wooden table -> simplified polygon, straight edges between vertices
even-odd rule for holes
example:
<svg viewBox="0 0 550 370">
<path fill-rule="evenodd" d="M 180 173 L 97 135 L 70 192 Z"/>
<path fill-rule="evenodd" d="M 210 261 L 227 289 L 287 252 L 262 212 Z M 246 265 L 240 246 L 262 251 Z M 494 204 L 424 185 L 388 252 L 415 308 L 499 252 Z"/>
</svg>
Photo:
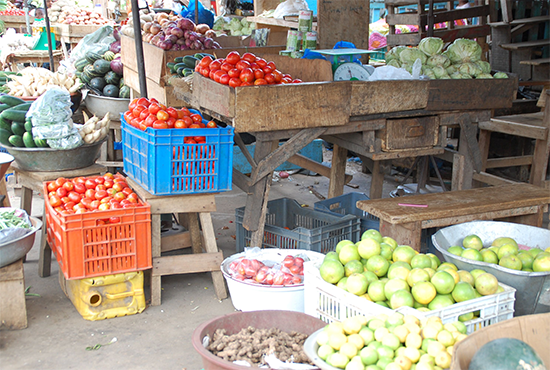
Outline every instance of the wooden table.
<svg viewBox="0 0 550 370">
<path fill-rule="evenodd" d="M 515 222 L 540 227 L 543 220 L 543 213 L 548 211 L 548 205 L 550 201 L 550 191 L 530 184 L 520 183 L 516 184 L 440 193 L 410 196 L 403 198 L 391 198 L 362 201 L 357 201 L 357 207 L 366 212 L 380 218 L 380 232 L 384 235 L 389 235 L 403 245 L 409 245 L 420 252 L 421 234 L 422 229 L 447 226 L 475 220 L 505 219 L 510 222 Z M 403 204 L 428 205 L 423 208 L 398 205 Z"/>
<path fill-rule="evenodd" d="M 225 283 L 220 267 L 223 260 L 223 253 L 218 250 L 210 213 L 216 211 L 215 199 L 214 194 L 159 196 L 152 195 L 131 179 L 127 179 L 128 184 L 139 196 L 143 200 L 151 205 L 151 227 L 153 267 L 151 279 L 151 306 L 161 305 L 161 277 L 165 275 L 182 274 L 202 272 L 211 272 L 215 291 L 219 300 L 227 298 Z M 178 214 L 179 222 L 185 227 L 187 231 L 170 236 L 162 237 L 161 232 L 161 214 L 174 214 Z M 161 256 L 161 253 L 188 247 L 192 247 L 192 254 Z"/>
<path fill-rule="evenodd" d="M 50 62 L 49 55 L 47 50 L 30 50 L 26 51 L 14 52 L 7 56 L 6 60 L 6 64 L 9 65 L 12 71 L 17 71 L 17 63 L 32 63 L 41 64 Z M 62 50 L 54 50 L 53 53 L 54 64 L 56 65 L 56 70 L 63 56 Z"/>
<path fill-rule="evenodd" d="M 25 210 L 31 216 L 32 206 L 33 191 L 39 193 L 43 193 L 43 183 L 46 181 L 51 181 L 60 177 L 69 178 L 73 178 L 83 176 L 88 176 L 99 175 L 105 172 L 105 167 L 95 164 L 89 167 L 74 170 L 53 172 L 32 172 L 23 170 L 18 167 L 16 162 L 11 164 L 16 176 L 17 181 L 21 186 L 21 208 Z M 50 276 L 51 266 L 51 249 L 47 242 L 46 238 L 47 226 L 46 224 L 45 207 L 42 219 L 44 224 L 41 230 L 41 240 L 38 270 L 38 276 L 43 277 Z"/>
</svg>

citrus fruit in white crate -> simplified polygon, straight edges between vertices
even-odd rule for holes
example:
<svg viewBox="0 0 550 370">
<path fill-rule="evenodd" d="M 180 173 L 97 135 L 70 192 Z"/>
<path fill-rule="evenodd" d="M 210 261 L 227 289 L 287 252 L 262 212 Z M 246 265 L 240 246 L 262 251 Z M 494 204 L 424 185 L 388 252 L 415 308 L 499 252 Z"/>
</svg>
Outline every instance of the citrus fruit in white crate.
<svg viewBox="0 0 550 370">
<path fill-rule="evenodd" d="M 364 299 L 392 309 L 397 309 L 404 306 L 411 307 L 424 312 L 441 309 L 459 302 L 463 302 L 487 295 L 503 292 L 495 276 L 479 269 L 470 271 L 460 270 L 453 263 L 447 262 L 442 263 L 435 255 L 418 253 L 408 246 L 392 247 L 392 238 L 380 238 L 390 243 L 379 243 L 376 233 L 363 233 L 363 239 L 356 243 L 347 240 L 339 242 L 337 249 L 339 253 L 329 252 L 320 266 L 320 275 L 323 280 Z M 459 319 L 470 320 L 474 318 L 473 313 L 468 313 Z M 477 249 L 467 249 L 457 246 L 462 250 L 482 255 Z M 385 245 L 391 252 L 383 256 L 381 245 Z M 534 264 L 536 260 L 526 251 L 525 259 L 531 258 Z M 543 263 L 543 258 L 550 254 L 542 251 L 540 259 Z M 520 261 L 519 256 L 510 255 Z M 505 246 L 512 245 L 509 241 Z M 475 238 L 470 239 L 477 242 Z M 490 253 L 495 253 L 486 249 Z"/>
</svg>

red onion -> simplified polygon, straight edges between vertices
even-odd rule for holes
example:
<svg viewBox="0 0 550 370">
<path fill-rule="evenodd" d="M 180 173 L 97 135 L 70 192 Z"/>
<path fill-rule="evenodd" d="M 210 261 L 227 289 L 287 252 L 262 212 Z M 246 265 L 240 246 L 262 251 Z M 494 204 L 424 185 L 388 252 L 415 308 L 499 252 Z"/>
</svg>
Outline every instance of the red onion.
<svg viewBox="0 0 550 370">
<path fill-rule="evenodd" d="M 191 20 L 186 18 L 180 18 L 177 22 L 177 27 L 181 28 L 183 30 L 187 30 L 194 31 L 195 27 L 195 23 Z"/>
<path fill-rule="evenodd" d="M 171 30 L 171 34 L 176 36 L 178 38 L 183 38 L 184 34 L 184 32 L 181 28 L 177 27 L 176 27 Z"/>
</svg>

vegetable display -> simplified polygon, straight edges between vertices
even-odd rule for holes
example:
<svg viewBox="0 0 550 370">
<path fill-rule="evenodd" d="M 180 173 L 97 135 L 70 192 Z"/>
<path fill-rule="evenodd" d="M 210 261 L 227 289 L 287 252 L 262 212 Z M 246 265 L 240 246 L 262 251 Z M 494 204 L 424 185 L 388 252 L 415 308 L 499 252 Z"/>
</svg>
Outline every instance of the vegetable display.
<svg viewBox="0 0 550 370">
<path fill-rule="evenodd" d="M 118 174 L 106 173 L 105 175 L 94 177 L 80 177 L 72 179 L 59 178 L 46 184 L 48 192 L 47 197 L 49 204 L 53 207 L 55 211 L 62 215 L 76 214 L 99 211 L 103 211 L 111 209 L 130 208 L 143 204 L 136 193 L 127 185 L 126 180 L 122 175 Z M 100 224 L 115 223 L 120 223 L 120 217 L 112 217 L 103 220 L 99 220 Z"/>
<path fill-rule="evenodd" d="M 124 119 L 130 125 L 144 131 L 148 128 L 158 129 L 187 128 L 191 129 L 196 128 L 217 128 L 217 124 L 214 121 L 210 121 L 205 124 L 201 115 L 197 113 L 193 113 L 186 108 L 178 109 L 161 104 L 155 99 L 138 98 L 131 101 L 128 108 L 129 110 L 124 113 Z M 186 143 L 194 144 L 195 143 L 202 143 L 206 140 L 203 136 L 186 138 Z"/>
<path fill-rule="evenodd" d="M 18 97 L 37 97 L 41 95 L 51 87 L 56 86 L 66 89 L 69 93 L 73 93 L 81 89 L 83 85 L 80 79 L 76 76 L 72 76 L 58 72 L 52 72 L 47 69 L 39 67 L 26 67 L 18 73 L 21 75 L 9 75 L 9 81 L 5 84 L 9 89 L 9 94 Z"/>
<path fill-rule="evenodd" d="M 304 259 L 300 257 L 295 257 L 291 255 L 287 255 L 280 265 L 271 263 L 271 266 L 256 259 L 249 259 L 242 257 L 231 262 L 229 266 L 229 272 L 234 279 L 250 283 L 266 285 L 285 286 L 289 286 L 303 283 L 303 269 Z"/>
<path fill-rule="evenodd" d="M 15 208 L 14 210 L 5 212 L 0 212 L 0 230 L 12 228 L 31 228 L 31 225 L 28 224 L 25 219 L 17 215 Z"/>
<path fill-rule="evenodd" d="M 5 146 L 10 147 L 25 147 L 29 148 L 42 147 L 48 147 L 46 140 L 42 139 L 34 138 L 32 132 L 32 124 L 26 116 L 31 104 L 20 99 L 9 95 L 0 95 L 0 143 Z"/>
<path fill-rule="evenodd" d="M 26 13 L 22 10 L 14 9 L 10 9 L 8 10 L 4 10 L 0 11 L 0 15 L 19 16 L 24 16 L 25 14 Z"/>
<path fill-rule="evenodd" d="M 213 30 L 221 32 L 224 31 L 232 36 L 246 36 L 251 34 L 253 29 L 256 29 L 256 23 L 250 22 L 245 18 L 240 19 L 233 17 L 230 18 L 221 16 L 216 19 L 213 26 Z"/>
<path fill-rule="evenodd" d="M 197 61 L 199 61 L 203 58 L 208 56 L 214 60 L 214 55 L 203 53 L 195 53 L 197 54 L 179 57 L 175 57 L 174 62 L 167 63 L 167 66 L 171 73 L 180 77 L 186 77 L 193 74 Z"/>
<path fill-rule="evenodd" d="M 195 65 L 195 71 L 208 78 L 222 84 L 228 85 L 232 87 L 275 84 L 302 83 L 301 79 L 293 79 L 291 75 L 283 73 L 277 69 L 275 63 L 256 56 L 251 53 L 245 53 L 241 56 L 237 51 L 233 51 L 228 54 L 226 58 L 214 59 L 210 56 L 205 56 Z"/>
<path fill-rule="evenodd" d="M 103 55 L 90 50 L 85 56 L 75 62 L 76 74 L 88 87 L 98 95 L 114 98 L 129 98 L 130 94 L 130 88 L 124 84 L 123 73 L 123 67 L 120 55 L 108 49 Z"/>
<path fill-rule="evenodd" d="M 108 111 L 102 119 L 98 119 L 100 118 L 95 116 L 89 118 L 85 112 L 83 111 L 84 120 L 85 122 L 79 130 L 79 132 L 85 144 L 92 144 L 97 142 L 101 140 L 108 135 L 110 123 L 110 114 Z"/>
<path fill-rule="evenodd" d="M 444 43 L 442 39 L 434 37 L 428 37 L 421 40 L 418 47 L 411 47 L 399 46 L 392 49 L 386 53 L 386 64 L 392 66 L 404 69 L 411 73 L 414 62 L 419 59 L 422 63 L 421 74 L 425 75 L 431 79 L 478 79 L 509 78 L 504 72 L 498 72 L 491 76 L 491 68 L 489 63 L 481 60 L 482 54 L 482 50 L 479 44 L 475 40 L 465 39 L 457 39 L 443 51 Z"/>
<path fill-rule="evenodd" d="M 103 17 L 99 14 L 92 10 L 83 8 L 79 8 L 69 7 L 65 7 L 58 15 L 57 22 L 62 24 L 79 25 L 104 25 L 112 23 Z"/>
</svg>

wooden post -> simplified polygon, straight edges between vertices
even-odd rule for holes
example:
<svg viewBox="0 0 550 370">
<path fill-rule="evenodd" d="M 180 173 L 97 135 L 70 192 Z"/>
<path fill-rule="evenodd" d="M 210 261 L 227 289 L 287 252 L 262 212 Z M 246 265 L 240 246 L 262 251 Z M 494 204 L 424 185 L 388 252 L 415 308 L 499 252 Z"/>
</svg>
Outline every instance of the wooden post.
<svg viewBox="0 0 550 370">
<path fill-rule="evenodd" d="M 368 49 L 369 42 L 368 38 L 369 32 L 369 18 L 370 0 L 318 0 L 318 41 L 319 49 L 331 49 L 338 41 L 345 41 L 352 42 L 358 49 Z"/>
<path fill-rule="evenodd" d="M 0 269 L 0 328 L 15 329 L 23 329 L 27 327 L 27 314 L 25 298 L 24 272 L 22 259 Z"/>
<path fill-rule="evenodd" d="M 333 147 L 333 152 L 332 165 L 330 175 L 329 189 L 328 194 L 328 198 L 332 198 L 343 194 L 343 189 L 345 181 L 345 173 L 347 158 L 347 149 L 341 147 L 335 144 Z"/>
</svg>

